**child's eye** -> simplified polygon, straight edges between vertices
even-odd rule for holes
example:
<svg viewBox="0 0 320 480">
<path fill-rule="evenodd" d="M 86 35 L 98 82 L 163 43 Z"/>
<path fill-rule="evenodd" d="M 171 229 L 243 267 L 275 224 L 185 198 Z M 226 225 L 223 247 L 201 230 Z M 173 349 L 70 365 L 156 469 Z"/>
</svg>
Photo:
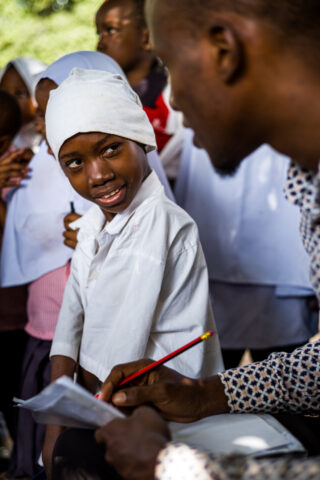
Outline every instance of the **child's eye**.
<svg viewBox="0 0 320 480">
<path fill-rule="evenodd" d="M 114 34 L 118 33 L 119 30 L 114 27 L 107 27 L 106 26 L 105 31 L 109 36 L 115 35 Z"/>
<path fill-rule="evenodd" d="M 115 144 L 109 145 L 103 149 L 101 153 L 102 153 L 103 156 L 112 157 L 118 150 L 120 146 L 120 143 L 113 143 Z"/>
<path fill-rule="evenodd" d="M 82 160 L 80 159 L 72 159 L 72 160 L 65 162 L 65 167 L 69 169 L 76 169 L 82 166 Z"/>
</svg>

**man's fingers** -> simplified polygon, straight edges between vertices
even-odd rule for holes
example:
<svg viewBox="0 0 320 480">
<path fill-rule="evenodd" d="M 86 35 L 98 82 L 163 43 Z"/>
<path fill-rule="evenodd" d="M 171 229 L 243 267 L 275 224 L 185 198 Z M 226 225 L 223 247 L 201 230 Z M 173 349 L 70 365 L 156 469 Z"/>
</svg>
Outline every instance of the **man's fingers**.
<svg viewBox="0 0 320 480">
<path fill-rule="evenodd" d="M 123 371 L 119 370 L 116 371 L 111 373 L 103 385 L 101 391 L 99 398 L 102 401 L 109 402 L 113 393 L 117 386 L 125 377 L 125 375 Z"/>
<path fill-rule="evenodd" d="M 101 390 L 100 399 L 107 402 L 110 401 L 112 394 L 122 381 L 134 373 L 140 370 L 146 366 L 153 362 L 153 360 L 147 359 L 143 359 L 125 364 L 118 365 L 112 369 L 109 375 L 105 381 Z M 139 377 L 139 381 L 145 382 L 145 378 L 141 380 Z"/>
<path fill-rule="evenodd" d="M 159 385 L 154 386 L 142 386 L 132 387 L 127 389 L 123 389 L 114 393 L 112 397 L 112 402 L 115 406 L 124 407 L 135 407 L 141 405 L 153 403 L 155 407 L 158 400 Z"/>
</svg>

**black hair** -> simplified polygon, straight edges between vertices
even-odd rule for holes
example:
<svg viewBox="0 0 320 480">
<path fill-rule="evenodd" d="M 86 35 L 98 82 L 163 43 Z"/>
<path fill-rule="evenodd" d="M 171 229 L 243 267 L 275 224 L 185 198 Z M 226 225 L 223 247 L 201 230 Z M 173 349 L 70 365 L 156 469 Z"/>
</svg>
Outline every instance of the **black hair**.
<svg viewBox="0 0 320 480">
<path fill-rule="evenodd" d="M 180 12 L 185 18 L 187 16 L 194 23 L 199 25 L 205 22 L 208 11 L 228 11 L 237 13 L 249 17 L 264 20 L 284 35 L 292 38 L 297 37 L 308 37 L 311 39 L 316 39 L 320 41 L 320 0 L 200 0 L 170 0 L 167 4 L 170 9 L 170 5 L 176 10 L 178 7 Z"/>
<path fill-rule="evenodd" d="M 0 88 L 0 136 L 9 135 L 13 138 L 18 132 L 22 124 L 21 111 L 18 103 L 14 97 L 6 91 Z"/>
<path fill-rule="evenodd" d="M 120 3 L 118 4 L 129 2 L 133 4 L 135 8 L 134 13 L 134 17 L 136 21 L 139 28 L 147 28 L 146 24 L 144 12 L 145 2 L 145 0 L 105 0 L 103 4 L 99 7 L 101 8 L 101 7 L 109 5 L 113 3 Z"/>
</svg>

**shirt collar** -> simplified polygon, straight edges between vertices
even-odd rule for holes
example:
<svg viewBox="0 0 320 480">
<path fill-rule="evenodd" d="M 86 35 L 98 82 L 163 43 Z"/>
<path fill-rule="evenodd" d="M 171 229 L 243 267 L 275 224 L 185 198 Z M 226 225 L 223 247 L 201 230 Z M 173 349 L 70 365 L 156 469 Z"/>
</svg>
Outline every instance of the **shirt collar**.
<svg viewBox="0 0 320 480">
<path fill-rule="evenodd" d="M 154 197 L 159 195 L 164 192 L 164 189 L 158 178 L 156 173 L 153 170 L 144 181 L 130 204 L 124 211 L 119 213 L 113 218 L 111 222 L 106 222 L 106 218 L 101 209 L 97 205 L 93 205 L 85 215 L 71 224 L 72 229 L 80 228 L 79 236 L 79 240 L 89 236 L 95 236 L 103 230 L 111 235 L 119 234 L 138 207 L 151 201 Z"/>
<path fill-rule="evenodd" d="M 310 215 L 314 219 L 320 218 L 320 163 L 318 168 L 318 172 L 313 172 L 302 167 L 293 161 L 291 161 L 288 172 L 287 180 L 284 188 L 284 192 L 287 199 L 292 203 L 299 206 L 302 212 Z"/>
</svg>

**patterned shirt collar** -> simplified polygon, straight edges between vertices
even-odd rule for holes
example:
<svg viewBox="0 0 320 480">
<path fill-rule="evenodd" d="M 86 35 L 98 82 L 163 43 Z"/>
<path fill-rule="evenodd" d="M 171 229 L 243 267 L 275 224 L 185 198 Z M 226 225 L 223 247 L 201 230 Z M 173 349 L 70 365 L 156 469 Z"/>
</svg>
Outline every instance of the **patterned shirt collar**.
<svg viewBox="0 0 320 480">
<path fill-rule="evenodd" d="M 319 165 L 319 169 L 317 173 L 313 172 L 302 167 L 293 161 L 291 161 L 288 172 L 287 180 L 284 189 L 285 197 L 292 203 L 300 207 L 301 211 L 312 216 L 313 220 L 320 218 L 320 163 Z"/>
<path fill-rule="evenodd" d="M 317 297 L 320 302 L 320 167 L 316 173 L 303 168 L 292 161 L 289 168 L 287 180 L 284 191 L 286 198 L 291 202 L 300 207 L 301 214 L 300 229 L 301 236 L 306 250 L 310 257 L 310 279 Z"/>
</svg>

